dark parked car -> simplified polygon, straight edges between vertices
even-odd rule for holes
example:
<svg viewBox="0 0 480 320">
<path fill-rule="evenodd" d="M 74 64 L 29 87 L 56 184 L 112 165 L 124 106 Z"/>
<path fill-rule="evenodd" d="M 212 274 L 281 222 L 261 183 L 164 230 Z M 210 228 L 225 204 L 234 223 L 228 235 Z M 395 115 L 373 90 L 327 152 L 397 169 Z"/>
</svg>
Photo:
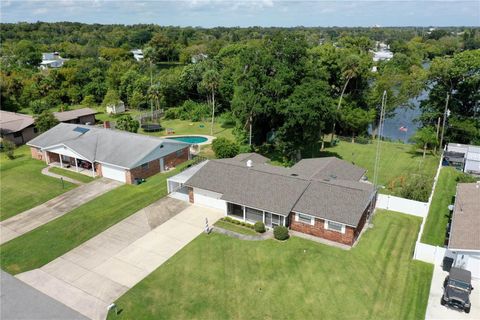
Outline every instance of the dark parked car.
<svg viewBox="0 0 480 320">
<path fill-rule="evenodd" d="M 469 313 L 471 306 L 470 298 L 470 294 L 473 289 L 471 282 L 471 273 L 470 271 L 454 267 L 452 267 L 449 274 L 446 278 L 444 282 L 444 292 L 441 301 L 441 305 L 448 305 L 449 307 L 465 311 L 465 313 Z"/>
</svg>

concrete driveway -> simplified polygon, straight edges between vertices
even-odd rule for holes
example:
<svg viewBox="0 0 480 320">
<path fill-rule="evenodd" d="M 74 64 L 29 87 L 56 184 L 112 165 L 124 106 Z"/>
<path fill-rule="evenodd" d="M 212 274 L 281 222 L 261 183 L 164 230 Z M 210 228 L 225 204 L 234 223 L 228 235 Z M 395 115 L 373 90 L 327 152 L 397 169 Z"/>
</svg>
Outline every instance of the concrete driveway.
<svg viewBox="0 0 480 320">
<path fill-rule="evenodd" d="M 78 187 L 44 203 L 38 206 L 23 212 L 1 222 L 0 223 L 0 245 L 24 234 L 59 217 L 60 217 L 87 202 L 123 184 L 113 180 L 102 178 Z"/>
<path fill-rule="evenodd" d="M 430 291 L 425 320 L 460 320 L 465 319 L 476 320 L 480 320 L 480 280 L 473 280 L 472 282 L 473 290 L 470 297 L 472 305 L 471 310 L 469 314 L 448 308 L 440 304 L 440 301 L 443 294 L 443 283 L 448 272 L 442 270 L 442 267 L 435 265 L 434 270 Z"/>
<path fill-rule="evenodd" d="M 194 206 L 182 201 L 167 197 L 146 208 L 141 210 L 76 248 L 39 269 L 16 275 L 19 279 L 61 302 L 73 309 L 92 319 L 105 319 L 107 306 L 161 265 L 203 231 L 205 226 L 205 217 L 212 224 L 224 214 L 220 211 Z"/>
</svg>

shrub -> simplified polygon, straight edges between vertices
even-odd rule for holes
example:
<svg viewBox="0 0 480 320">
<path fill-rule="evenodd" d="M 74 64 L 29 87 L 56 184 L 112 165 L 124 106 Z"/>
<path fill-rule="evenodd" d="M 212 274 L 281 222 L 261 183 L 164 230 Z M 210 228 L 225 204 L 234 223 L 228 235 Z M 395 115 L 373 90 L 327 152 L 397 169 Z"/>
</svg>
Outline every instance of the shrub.
<svg viewBox="0 0 480 320">
<path fill-rule="evenodd" d="M 86 95 L 83 99 L 81 103 L 82 105 L 87 106 L 92 106 L 96 104 L 95 97 L 92 95 Z"/>
<path fill-rule="evenodd" d="M 210 116 L 210 107 L 206 104 L 202 103 L 198 103 L 191 100 L 187 100 L 180 106 L 167 109 L 164 115 L 166 119 L 174 120 L 173 119 L 189 120 L 197 122 L 202 121 Z"/>
<path fill-rule="evenodd" d="M 229 140 L 225 138 L 221 137 L 214 140 L 212 144 L 212 148 L 217 158 L 230 158 L 236 156 L 239 152 L 239 147 L 236 143 Z"/>
<path fill-rule="evenodd" d="M 44 111 L 49 109 L 48 105 L 45 100 L 34 100 L 29 103 L 29 106 L 33 113 L 39 115 L 37 114 L 41 114 Z"/>
<path fill-rule="evenodd" d="M 275 239 L 283 241 L 289 238 L 289 235 L 287 227 L 281 226 L 276 226 L 273 231 Z"/>
<path fill-rule="evenodd" d="M 473 183 L 477 181 L 477 179 L 473 176 L 463 173 L 460 174 L 460 175 L 455 178 L 457 179 L 455 179 L 457 183 Z"/>
<path fill-rule="evenodd" d="M 428 201 L 430 194 L 432 186 L 432 180 L 428 177 L 422 175 L 416 174 L 412 174 L 407 177 L 405 183 L 401 186 L 400 193 L 401 197 L 413 200 L 425 202 Z"/>
<path fill-rule="evenodd" d="M 264 223 L 260 221 L 256 221 L 258 222 L 255 222 L 254 226 L 254 230 L 258 233 L 264 233 L 266 231 Z"/>
<path fill-rule="evenodd" d="M 16 148 L 15 144 L 11 141 L 6 139 L 3 139 L 2 144 L 3 149 L 8 159 L 12 160 L 15 158 L 14 153 L 15 148 Z"/>
</svg>

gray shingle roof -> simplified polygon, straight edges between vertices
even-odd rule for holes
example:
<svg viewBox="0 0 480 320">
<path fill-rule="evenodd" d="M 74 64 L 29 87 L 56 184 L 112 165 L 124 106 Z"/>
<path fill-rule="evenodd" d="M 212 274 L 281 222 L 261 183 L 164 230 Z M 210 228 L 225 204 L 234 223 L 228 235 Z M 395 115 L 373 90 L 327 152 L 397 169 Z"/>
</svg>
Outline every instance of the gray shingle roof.
<svg viewBox="0 0 480 320">
<path fill-rule="evenodd" d="M 284 215 L 288 215 L 292 211 L 298 211 L 321 218 L 356 226 L 374 193 L 374 187 L 370 184 L 357 181 L 364 175 L 365 170 L 338 159 L 329 158 L 311 159 L 302 160 L 296 166 L 289 168 L 274 166 L 264 163 L 259 163 L 261 158 L 251 154 L 247 156 L 239 156 L 229 159 L 211 160 L 185 183 L 188 186 L 209 190 L 223 194 L 222 199 L 228 201 Z M 256 158 L 258 165 L 254 162 L 251 168 L 246 167 L 246 159 Z M 326 180 L 332 172 L 336 174 L 337 178 Z"/>
<path fill-rule="evenodd" d="M 6 134 L 20 131 L 27 127 L 28 127 L 34 124 L 34 118 L 31 116 L 23 114 L 11 112 L 0 110 L 0 131 Z"/>
<path fill-rule="evenodd" d="M 97 113 L 98 112 L 94 110 L 89 108 L 80 108 L 82 109 L 77 109 L 68 111 L 60 112 L 55 112 L 53 113 L 57 120 L 61 122 L 73 120 L 83 116 L 89 115 L 93 115 Z"/>
<path fill-rule="evenodd" d="M 451 249 L 476 250 L 480 250 L 480 183 L 459 183 L 457 186 L 457 190 L 450 234 L 448 247 Z"/>
<path fill-rule="evenodd" d="M 61 123 L 53 128 L 31 140 L 28 145 L 38 147 L 43 149 L 58 145 L 64 145 L 91 161 L 101 162 L 127 168 L 133 168 L 152 160 L 182 149 L 190 145 L 183 142 L 137 134 L 121 131 L 90 126 L 64 123 Z M 84 128 L 89 130 L 85 133 L 81 133 L 73 130 L 76 128 Z"/>
</svg>

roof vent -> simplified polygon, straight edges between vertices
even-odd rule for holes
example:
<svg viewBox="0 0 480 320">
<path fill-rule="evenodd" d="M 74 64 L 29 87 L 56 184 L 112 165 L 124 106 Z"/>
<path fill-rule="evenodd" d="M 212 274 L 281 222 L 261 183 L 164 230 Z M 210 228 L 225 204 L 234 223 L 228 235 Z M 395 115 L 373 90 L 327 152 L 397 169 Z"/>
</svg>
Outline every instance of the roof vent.
<svg viewBox="0 0 480 320">
<path fill-rule="evenodd" d="M 159 148 L 163 148 L 164 146 L 162 143 Z"/>
<path fill-rule="evenodd" d="M 249 166 L 249 168 L 253 166 L 253 161 L 249 159 L 250 160 L 247 160 L 246 165 L 248 168 Z"/>
<path fill-rule="evenodd" d="M 295 177 L 299 175 L 295 173 L 292 173 L 291 176 L 295 176 Z"/>
<path fill-rule="evenodd" d="M 333 180 L 334 180 L 338 177 L 335 175 L 330 175 L 329 177 Z"/>
</svg>

